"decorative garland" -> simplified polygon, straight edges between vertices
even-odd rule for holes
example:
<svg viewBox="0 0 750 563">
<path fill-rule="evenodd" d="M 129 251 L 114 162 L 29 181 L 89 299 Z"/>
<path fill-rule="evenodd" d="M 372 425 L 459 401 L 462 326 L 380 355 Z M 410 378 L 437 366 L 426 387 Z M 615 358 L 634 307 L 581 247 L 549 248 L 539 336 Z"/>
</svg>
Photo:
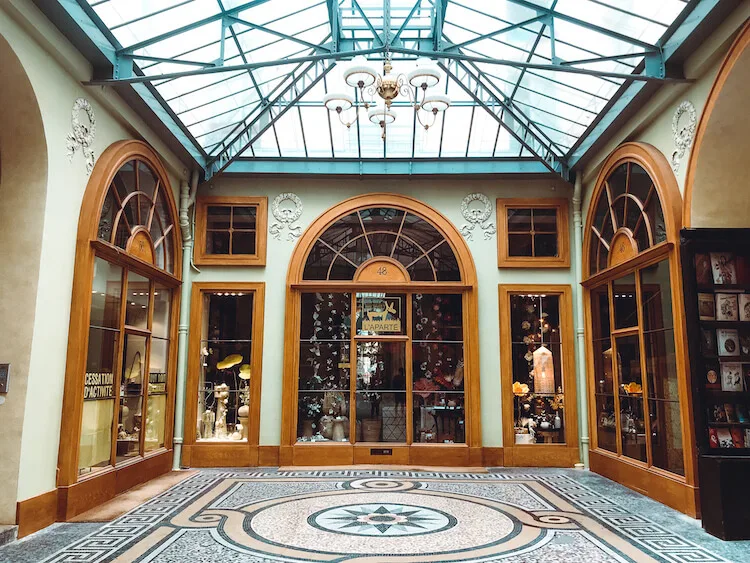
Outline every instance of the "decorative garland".
<svg viewBox="0 0 750 563">
<path fill-rule="evenodd" d="M 484 233 L 485 240 L 490 240 L 492 236 L 496 233 L 496 226 L 489 220 L 492 210 L 492 206 L 487 196 L 481 193 L 473 193 L 466 196 L 461 203 L 461 212 L 464 218 L 470 224 L 464 224 L 461 228 L 462 235 L 468 240 L 473 240 L 473 231 L 478 224 Z M 474 201 L 482 203 L 483 208 L 469 208 Z"/>
<path fill-rule="evenodd" d="M 95 161 L 95 154 L 92 147 L 95 139 L 96 129 L 96 118 L 92 107 L 89 101 L 84 98 L 77 98 L 74 103 L 71 114 L 71 121 L 72 131 L 67 135 L 66 139 L 67 155 L 70 163 L 79 148 L 82 150 L 86 163 L 86 169 L 87 175 L 90 175 L 93 169 Z M 89 125 L 82 124 L 79 118 L 81 110 L 85 112 L 89 121 Z"/>
<path fill-rule="evenodd" d="M 297 221 L 302 216 L 303 206 L 301 200 L 295 193 L 282 193 L 275 198 L 272 204 L 272 213 L 277 221 L 270 226 L 269 231 L 272 236 L 277 240 L 281 240 L 281 232 L 286 228 L 288 228 L 287 240 L 292 240 L 301 236 L 302 230 L 301 226 L 292 226 L 291 224 Z M 285 207 L 281 207 L 281 204 L 286 201 L 293 202 L 294 208 Z"/>
<path fill-rule="evenodd" d="M 685 154 L 692 144 L 697 125 L 697 110 L 691 102 L 686 100 L 680 104 L 673 115 L 672 126 L 673 137 L 675 145 L 675 149 L 672 154 L 671 160 L 672 168 L 676 173 L 679 169 L 681 161 Z M 680 120 L 686 113 L 689 120 L 681 128 L 679 124 Z"/>
</svg>

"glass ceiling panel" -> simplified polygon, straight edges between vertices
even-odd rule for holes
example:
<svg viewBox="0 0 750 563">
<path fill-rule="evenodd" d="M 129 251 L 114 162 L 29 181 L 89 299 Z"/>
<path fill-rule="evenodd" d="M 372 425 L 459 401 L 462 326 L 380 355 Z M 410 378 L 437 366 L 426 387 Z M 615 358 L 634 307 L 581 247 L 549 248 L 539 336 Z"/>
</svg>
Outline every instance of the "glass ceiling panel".
<svg viewBox="0 0 750 563">
<path fill-rule="evenodd" d="M 525 156 L 562 161 L 634 72 L 642 72 L 644 57 L 653 51 L 674 21 L 694 5 L 683 0 L 445 0 L 442 27 L 433 0 L 94 0 L 86 0 L 101 21 L 95 21 L 116 39 L 120 55 L 133 58 L 136 74 L 145 75 L 211 162 L 229 146 L 238 149 L 228 157 L 377 159 L 384 158 L 496 158 Z M 369 121 L 364 108 L 349 129 L 325 109 L 322 98 L 328 93 L 343 91 L 360 101 L 360 92 L 344 84 L 343 73 L 355 52 L 366 49 L 370 65 L 380 72 L 385 54 L 390 50 L 395 74 L 411 72 L 421 52 L 441 64 L 441 81 L 430 93 L 448 93 L 452 106 L 427 131 L 415 118 L 414 109 L 403 94 L 393 102 L 396 122 L 388 126 L 385 145 L 378 125 Z M 345 120 L 354 120 L 354 109 Z"/>
</svg>

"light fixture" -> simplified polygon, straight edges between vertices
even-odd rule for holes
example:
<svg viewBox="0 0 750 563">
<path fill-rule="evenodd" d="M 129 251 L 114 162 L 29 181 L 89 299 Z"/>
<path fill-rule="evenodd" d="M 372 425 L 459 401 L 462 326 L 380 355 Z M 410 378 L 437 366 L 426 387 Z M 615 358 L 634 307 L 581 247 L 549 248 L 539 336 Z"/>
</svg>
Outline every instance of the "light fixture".
<svg viewBox="0 0 750 563">
<path fill-rule="evenodd" d="M 343 76 L 345 84 L 358 90 L 357 99 L 346 93 L 330 93 L 323 97 L 324 106 L 331 112 L 337 114 L 340 122 L 348 128 L 358 121 L 361 109 L 365 111 L 369 121 L 380 126 L 382 131 L 381 138 L 385 141 L 387 126 L 395 122 L 396 115 L 391 108 L 394 99 L 401 95 L 407 97 L 414 110 L 418 122 L 426 130 L 433 126 L 438 115 L 450 107 L 450 97 L 439 94 L 427 94 L 427 89 L 440 84 L 441 74 L 436 64 L 428 58 L 417 58 L 416 68 L 407 74 L 392 74 L 392 66 L 390 54 L 386 52 L 382 75 L 377 73 L 363 56 L 356 56 Z M 382 108 L 377 105 L 374 100 L 375 93 L 384 101 Z M 353 108 L 355 113 L 349 113 Z"/>
</svg>

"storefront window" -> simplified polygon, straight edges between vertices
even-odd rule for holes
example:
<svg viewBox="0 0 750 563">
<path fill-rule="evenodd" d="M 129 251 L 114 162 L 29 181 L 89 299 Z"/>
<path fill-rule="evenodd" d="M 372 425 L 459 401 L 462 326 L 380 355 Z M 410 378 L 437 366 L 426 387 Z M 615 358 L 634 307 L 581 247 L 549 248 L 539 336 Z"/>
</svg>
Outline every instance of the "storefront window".
<svg viewBox="0 0 750 563">
<path fill-rule="evenodd" d="M 97 241 L 91 242 L 95 252 L 91 296 L 91 304 L 78 467 L 78 474 L 83 475 L 157 450 L 166 446 L 167 404 L 170 363 L 169 359 L 173 289 L 167 285 L 173 267 L 174 229 L 172 209 L 166 187 L 147 163 L 136 159 L 126 162 L 116 174 L 108 189 L 98 222 Z M 148 264 L 142 267 L 120 260 L 123 251 Z"/>
<path fill-rule="evenodd" d="M 303 281 L 338 282 L 336 291 L 301 291 L 296 433 L 297 442 L 387 443 L 392 444 L 435 443 L 449 444 L 466 443 L 464 381 L 463 303 L 466 296 L 458 289 L 438 291 L 441 282 L 457 282 L 461 277 L 457 258 L 447 238 L 431 223 L 411 211 L 387 207 L 370 207 L 347 213 L 324 230 L 310 248 L 301 272 Z M 410 283 L 424 281 L 435 285 L 436 293 L 409 291 Z M 379 285 L 390 285 L 394 290 L 379 289 Z M 343 281 L 348 291 L 340 290 Z"/>
<path fill-rule="evenodd" d="M 512 339 L 513 379 L 512 393 L 513 399 L 515 444 L 545 444 L 566 443 L 565 428 L 563 366 L 561 339 L 560 296 L 543 294 L 510 294 L 510 332 Z"/>
<path fill-rule="evenodd" d="M 203 319 L 200 352 L 200 375 L 198 383 L 198 403 L 197 440 L 201 442 L 247 442 L 249 425 L 251 362 L 251 353 L 254 299 L 253 293 L 241 292 L 203 292 Z"/>
<path fill-rule="evenodd" d="M 602 185 L 593 203 L 593 212 L 589 222 L 589 273 L 604 279 L 589 289 L 593 367 L 593 396 L 596 406 L 596 447 L 681 476 L 685 474 L 680 395 L 672 301 L 669 248 L 661 244 L 667 240 L 667 231 L 659 194 L 653 181 L 642 167 L 634 162 L 627 162 L 614 168 Z M 631 260 L 647 250 L 655 257 L 635 263 Z"/>
</svg>

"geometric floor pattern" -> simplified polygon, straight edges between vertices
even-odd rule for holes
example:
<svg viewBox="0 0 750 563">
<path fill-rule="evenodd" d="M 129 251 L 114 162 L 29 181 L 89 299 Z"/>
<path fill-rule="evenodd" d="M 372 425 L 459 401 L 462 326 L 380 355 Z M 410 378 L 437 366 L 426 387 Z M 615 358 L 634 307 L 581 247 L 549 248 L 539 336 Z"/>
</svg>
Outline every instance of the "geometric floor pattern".
<svg viewBox="0 0 750 563">
<path fill-rule="evenodd" d="M 203 470 L 121 517 L 53 553 L 47 552 L 45 562 L 266 563 L 337 562 L 365 563 L 392 562 L 540 563 L 545 562 L 593 563 L 659 562 L 686 563 L 731 561 L 611 499 L 582 482 L 576 471 L 499 471 L 487 473 L 460 473 L 356 470 L 282 471 L 266 470 Z"/>
</svg>

